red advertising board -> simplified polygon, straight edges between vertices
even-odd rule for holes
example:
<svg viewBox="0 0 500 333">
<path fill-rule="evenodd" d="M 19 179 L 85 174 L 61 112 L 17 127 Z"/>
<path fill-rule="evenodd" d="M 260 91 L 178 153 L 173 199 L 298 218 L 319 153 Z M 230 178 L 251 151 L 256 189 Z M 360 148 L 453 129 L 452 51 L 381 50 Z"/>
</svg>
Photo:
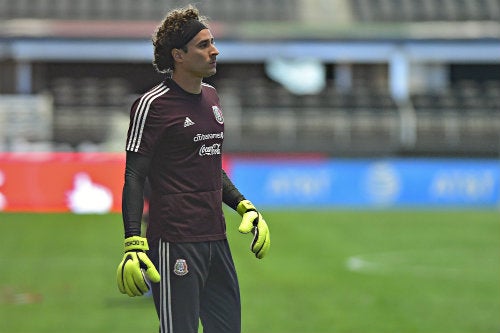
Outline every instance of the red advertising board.
<svg viewBox="0 0 500 333">
<path fill-rule="evenodd" d="M 54 212 L 74 211 L 80 213 L 102 213 L 110 211 L 121 211 L 121 192 L 123 185 L 125 154 L 101 153 L 0 153 L 0 211 L 21 211 Z"/>
<path fill-rule="evenodd" d="M 11 212 L 57 212 L 96 213 L 117 212 L 121 211 L 121 198 L 124 178 L 125 160 L 125 153 L 0 153 L 0 211 Z M 224 169 L 229 172 L 230 163 L 224 158 Z"/>
</svg>

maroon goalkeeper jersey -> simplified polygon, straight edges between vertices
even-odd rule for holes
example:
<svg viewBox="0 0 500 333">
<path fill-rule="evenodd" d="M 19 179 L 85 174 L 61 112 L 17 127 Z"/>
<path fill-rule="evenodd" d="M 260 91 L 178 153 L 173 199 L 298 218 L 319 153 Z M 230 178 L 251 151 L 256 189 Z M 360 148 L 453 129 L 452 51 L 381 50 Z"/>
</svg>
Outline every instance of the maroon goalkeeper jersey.
<svg viewBox="0 0 500 333">
<path fill-rule="evenodd" d="M 224 132 L 224 122 L 218 96 L 214 87 L 203 83 L 201 94 L 191 94 L 183 90 L 172 79 L 168 79 L 138 98 L 132 105 L 130 123 L 127 138 L 126 150 L 146 155 L 152 158 L 148 177 L 151 185 L 151 196 L 149 206 L 149 221 L 147 236 L 151 242 L 161 239 L 172 242 L 193 242 L 226 239 L 224 217 L 222 211 L 222 148 Z"/>
</svg>

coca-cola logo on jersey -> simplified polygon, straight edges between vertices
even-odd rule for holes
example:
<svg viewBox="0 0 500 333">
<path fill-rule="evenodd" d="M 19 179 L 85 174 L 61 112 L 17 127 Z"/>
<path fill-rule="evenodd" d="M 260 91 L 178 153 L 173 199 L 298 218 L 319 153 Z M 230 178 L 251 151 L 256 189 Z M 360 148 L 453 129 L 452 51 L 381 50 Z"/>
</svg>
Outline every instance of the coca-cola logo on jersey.
<svg viewBox="0 0 500 333">
<path fill-rule="evenodd" d="M 199 154 L 201 156 L 205 156 L 220 155 L 221 153 L 221 144 L 216 143 L 214 144 L 209 146 L 203 145 L 200 147 Z"/>
</svg>

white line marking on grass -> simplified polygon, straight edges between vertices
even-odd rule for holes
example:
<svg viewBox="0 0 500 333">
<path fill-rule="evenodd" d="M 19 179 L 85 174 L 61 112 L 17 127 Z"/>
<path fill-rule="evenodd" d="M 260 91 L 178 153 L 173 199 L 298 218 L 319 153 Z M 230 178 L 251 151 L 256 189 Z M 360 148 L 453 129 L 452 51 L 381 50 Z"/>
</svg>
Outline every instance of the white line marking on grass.
<svg viewBox="0 0 500 333">
<path fill-rule="evenodd" d="M 496 261 L 495 256 L 484 256 L 474 257 L 472 253 L 467 253 L 465 249 L 422 249 L 420 250 L 406 250 L 374 253 L 360 254 L 349 257 L 345 262 L 346 268 L 350 271 L 364 274 L 383 275 L 411 275 L 426 278 L 433 278 L 456 279 L 472 281 L 490 281 L 499 277 L 500 265 Z"/>
</svg>

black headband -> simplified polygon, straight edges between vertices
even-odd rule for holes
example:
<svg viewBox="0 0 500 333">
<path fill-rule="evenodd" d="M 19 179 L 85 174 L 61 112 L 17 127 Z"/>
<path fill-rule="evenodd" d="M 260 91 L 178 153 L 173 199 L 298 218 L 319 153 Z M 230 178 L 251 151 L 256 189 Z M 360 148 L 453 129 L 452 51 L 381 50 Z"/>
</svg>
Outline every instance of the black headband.
<svg viewBox="0 0 500 333">
<path fill-rule="evenodd" d="M 174 48 L 181 48 L 183 47 L 202 30 L 207 28 L 204 24 L 199 21 L 195 19 L 190 19 L 190 20 L 186 22 L 183 28 L 181 33 L 175 39 Z"/>
</svg>

